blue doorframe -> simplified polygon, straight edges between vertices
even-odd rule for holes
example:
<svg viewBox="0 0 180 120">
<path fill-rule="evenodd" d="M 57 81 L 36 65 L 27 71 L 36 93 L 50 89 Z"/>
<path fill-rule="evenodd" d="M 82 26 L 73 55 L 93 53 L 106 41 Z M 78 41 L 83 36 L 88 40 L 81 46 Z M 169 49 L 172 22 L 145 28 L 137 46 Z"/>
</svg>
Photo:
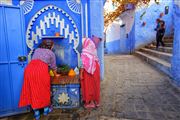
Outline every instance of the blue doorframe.
<svg viewBox="0 0 180 120">
<path fill-rule="evenodd" d="M 20 8 L 21 7 L 10 6 L 0 5 L 0 55 L 1 53 L 0 60 L 0 74 L 1 72 L 0 79 L 0 117 L 12 115 L 28 111 L 30 109 L 26 108 L 18 108 L 18 104 L 20 96 L 23 80 L 23 76 L 24 68 L 26 64 L 26 61 L 19 62 L 18 57 L 22 56 L 26 56 L 27 53 L 25 39 L 25 32 L 24 17 Z"/>
</svg>

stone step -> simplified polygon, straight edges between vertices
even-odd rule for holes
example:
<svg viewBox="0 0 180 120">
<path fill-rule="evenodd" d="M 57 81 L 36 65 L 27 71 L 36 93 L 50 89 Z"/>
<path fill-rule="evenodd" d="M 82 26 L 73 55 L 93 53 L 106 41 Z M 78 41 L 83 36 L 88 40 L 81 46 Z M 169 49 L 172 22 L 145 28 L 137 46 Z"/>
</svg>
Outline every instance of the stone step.
<svg viewBox="0 0 180 120">
<path fill-rule="evenodd" d="M 165 36 L 164 39 L 174 39 L 174 36 L 167 36 L 169 37 Z"/>
<path fill-rule="evenodd" d="M 163 42 L 166 43 L 173 43 L 173 39 L 168 39 L 170 38 L 167 39 L 163 38 Z"/>
<path fill-rule="evenodd" d="M 141 48 L 140 51 L 147 54 L 157 57 L 166 61 L 170 63 L 171 63 L 172 54 L 163 52 L 158 52 L 160 51 L 153 50 L 146 48 Z"/>
<path fill-rule="evenodd" d="M 158 49 L 156 49 L 156 46 L 152 45 L 147 45 L 149 46 L 144 46 L 147 48 L 158 51 L 162 52 L 171 53 L 172 53 L 172 49 L 174 48 L 171 47 L 161 47 L 160 45 Z"/>
<path fill-rule="evenodd" d="M 173 43 L 169 43 L 171 42 L 167 43 L 169 42 L 165 43 L 167 42 L 163 43 L 165 44 L 165 47 L 173 47 Z M 156 42 L 151 43 L 155 46 L 156 46 Z"/>
<path fill-rule="evenodd" d="M 100 116 L 99 120 L 133 120 L 135 119 L 131 119 L 119 118 L 106 116 Z"/>
<path fill-rule="evenodd" d="M 171 64 L 166 61 L 163 60 L 158 58 L 144 53 L 139 51 L 136 51 L 135 54 L 137 56 L 144 60 L 148 63 L 152 65 L 161 71 L 170 76 L 171 76 L 170 69 L 171 71 Z"/>
<path fill-rule="evenodd" d="M 173 43 L 165 43 L 165 47 L 173 47 Z"/>
</svg>

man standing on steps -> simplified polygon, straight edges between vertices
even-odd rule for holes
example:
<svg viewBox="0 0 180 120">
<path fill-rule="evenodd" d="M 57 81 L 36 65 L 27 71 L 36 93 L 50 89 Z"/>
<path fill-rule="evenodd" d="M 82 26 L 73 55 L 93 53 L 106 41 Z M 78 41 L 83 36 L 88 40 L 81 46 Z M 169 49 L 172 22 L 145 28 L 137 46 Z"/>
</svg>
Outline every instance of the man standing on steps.
<svg viewBox="0 0 180 120">
<path fill-rule="evenodd" d="M 159 45 L 160 42 L 164 48 L 164 42 L 162 40 L 163 36 L 164 38 L 165 28 L 165 21 L 158 19 L 156 20 L 157 24 L 156 29 L 154 30 L 158 31 L 156 33 L 156 49 L 158 49 Z"/>
</svg>

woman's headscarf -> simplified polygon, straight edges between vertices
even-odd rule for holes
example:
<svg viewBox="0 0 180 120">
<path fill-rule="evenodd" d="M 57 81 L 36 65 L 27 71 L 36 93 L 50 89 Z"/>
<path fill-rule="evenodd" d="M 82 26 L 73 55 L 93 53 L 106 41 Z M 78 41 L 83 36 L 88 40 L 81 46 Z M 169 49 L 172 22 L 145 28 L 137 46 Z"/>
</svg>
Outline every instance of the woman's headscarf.
<svg viewBox="0 0 180 120">
<path fill-rule="evenodd" d="M 94 74 L 94 73 L 96 69 L 96 61 L 98 62 L 99 60 L 98 59 L 96 47 L 92 40 L 88 38 L 84 38 L 83 48 L 82 51 L 81 56 L 83 67 L 88 73 L 93 74 Z"/>
<path fill-rule="evenodd" d="M 52 48 L 54 44 L 55 43 L 51 40 L 45 39 L 47 40 L 43 40 L 41 44 L 40 43 L 39 48 L 52 49 Z"/>
</svg>

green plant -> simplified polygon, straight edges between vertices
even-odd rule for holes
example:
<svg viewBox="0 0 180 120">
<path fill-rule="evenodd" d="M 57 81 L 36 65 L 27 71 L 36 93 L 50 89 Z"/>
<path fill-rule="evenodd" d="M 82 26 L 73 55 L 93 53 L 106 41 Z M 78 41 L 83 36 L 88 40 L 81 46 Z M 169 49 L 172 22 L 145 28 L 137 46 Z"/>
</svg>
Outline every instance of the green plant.
<svg viewBox="0 0 180 120">
<path fill-rule="evenodd" d="M 57 73 L 63 75 L 68 75 L 68 73 L 70 69 L 71 68 L 67 65 L 60 65 L 58 66 L 57 67 Z"/>
</svg>

